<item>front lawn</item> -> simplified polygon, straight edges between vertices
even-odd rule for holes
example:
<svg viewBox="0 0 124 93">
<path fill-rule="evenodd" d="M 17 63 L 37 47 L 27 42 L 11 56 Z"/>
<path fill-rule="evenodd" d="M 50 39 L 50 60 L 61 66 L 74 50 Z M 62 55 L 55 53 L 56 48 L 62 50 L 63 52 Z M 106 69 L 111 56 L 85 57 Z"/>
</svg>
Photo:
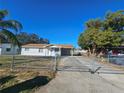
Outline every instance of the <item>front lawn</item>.
<svg viewBox="0 0 124 93">
<path fill-rule="evenodd" d="M 46 71 L 48 72 L 43 71 L 45 72 L 41 71 L 43 72 L 31 71 L 15 71 L 11 72 L 10 69 L 0 69 L 0 93 L 34 93 L 34 91 L 35 91 L 40 87 L 48 83 L 53 77 L 53 73 Z"/>
<path fill-rule="evenodd" d="M 51 64 L 52 59 L 50 58 L 31 57 L 17 56 L 15 56 L 14 64 L 14 68 L 15 67 L 13 71 L 11 71 L 11 68 L 12 56 L 0 56 L 0 93 L 34 93 L 34 91 L 35 91 L 40 87 L 41 87 L 46 84 L 53 78 L 54 78 L 55 74 L 55 73 L 51 70 Z M 45 67 L 50 68 L 50 69 L 42 69 L 42 67 Z M 18 66 L 19 67 L 24 67 L 20 69 L 20 68 L 18 70 Z M 31 69 L 34 68 L 36 69 Z M 27 68 L 28 66 L 28 70 Z"/>
</svg>

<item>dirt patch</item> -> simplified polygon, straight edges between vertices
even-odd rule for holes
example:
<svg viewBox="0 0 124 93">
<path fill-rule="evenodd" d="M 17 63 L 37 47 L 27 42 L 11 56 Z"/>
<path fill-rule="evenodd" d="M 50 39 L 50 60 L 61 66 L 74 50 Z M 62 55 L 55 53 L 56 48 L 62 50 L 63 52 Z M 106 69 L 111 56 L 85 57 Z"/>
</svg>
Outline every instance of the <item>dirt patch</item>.
<svg viewBox="0 0 124 93">
<path fill-rule="evenodd" d="M 46 84 L 54 77 L 54 73 L 49 71 L 27 71 L 25 70 L 21 71 L 23 70 L 19 71 L 19 70 L 12 71 L 9 69 L 0 69 L 0 93 L 10 93 L 11 90 L 11 93 L 34 93 L 34 91 L 38 89 L 40 87 Z"/>
</svg>

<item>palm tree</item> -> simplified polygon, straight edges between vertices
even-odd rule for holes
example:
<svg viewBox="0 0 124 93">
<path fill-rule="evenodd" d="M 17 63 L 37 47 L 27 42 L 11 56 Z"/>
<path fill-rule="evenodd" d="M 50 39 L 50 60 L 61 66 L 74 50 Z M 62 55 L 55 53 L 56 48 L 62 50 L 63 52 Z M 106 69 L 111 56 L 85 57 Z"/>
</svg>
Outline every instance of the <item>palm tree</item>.
<svg viewBox="0 0 124 93">
<path fill-rule="evenodd" d="M 17 22 L 19 21 L 13 20 L 5 20 L 5 18 L 8 14 L 8 11 L 6 10 L 0 10 L 0 42 L 4 42 L 2 41 L 6 40 L 12 43 L 12 44 L 14 48 L 16 44 L 17 45 L 20 47 L 20 45 L 17 39 L 15 34 L 13 33 L 16 33 L 22 29 L 22 27 L 21 23 Z M 13 70 L 14 64 L 14 57 L 15 57 L 13 53 L 11 68 L 11 70 Z"/>
<path fill-rule="evenodd" d="M 22 29 L 22 27 L 21 23 L 17 22 L 19 21 L 13 20 L 5 20 L 5 18 L 8 14 L 8 11 L 6 10 L 0 10 L 0 41 L 3 42 L 3 40 L 7 39 L 8 41 L 14 44 L 19 45 L 19 43 L 14 33 L 16 33 Z"/>
</svg>

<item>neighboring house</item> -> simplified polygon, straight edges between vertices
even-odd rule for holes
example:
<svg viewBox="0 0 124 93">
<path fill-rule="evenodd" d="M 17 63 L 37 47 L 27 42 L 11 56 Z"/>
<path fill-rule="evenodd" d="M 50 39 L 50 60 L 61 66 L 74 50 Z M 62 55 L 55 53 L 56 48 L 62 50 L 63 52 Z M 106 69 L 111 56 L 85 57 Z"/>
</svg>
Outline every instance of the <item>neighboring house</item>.
<svg viewBox="0 0 124 93">
<path fill-rule="evenodd" d="M 19 48 L 16 44 L 15 47 L 13 44 L 9 43 L 4 43 L 0 44 L 0 55 L 8 55 L 19 54 Z"/>
<path fill-rule="evenodd" d="M 76 48 L 78 49 L 74 49 L 74 55 L 83 55 L 87 54 L 87 50 L 82 49 L 80 48 Z"/>
<path fill-rule="evenodd" d="M 73 48 L 73 46 L 71 45 L 61 45 L 57 44 L 59 45 L 55 44 L 25 44 L 27 45 L 23 45 L 21 48 L 21 55 L 34 56 L 53 56 L 57 55 L 62 56 L 70 56 L 72 52 Z"/>
</svg>

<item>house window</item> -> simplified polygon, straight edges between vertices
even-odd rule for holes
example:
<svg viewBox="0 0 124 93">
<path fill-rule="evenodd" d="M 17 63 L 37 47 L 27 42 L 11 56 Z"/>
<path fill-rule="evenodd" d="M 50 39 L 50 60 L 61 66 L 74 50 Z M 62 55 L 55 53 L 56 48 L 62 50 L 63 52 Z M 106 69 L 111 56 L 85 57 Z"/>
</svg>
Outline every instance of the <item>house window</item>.
<svg viewBox="0 0 124 93">
<path fill-rule="evenodd" d="M 50 50 L 51 52 L 55 50 L 53 49 L 52 47 Z"/>
<path fill-rule="evenodd" d="M 55 51 L 59 51 L 59 48 L 55 48 Z"/>
<path fill-rule="evenodd" d="M 43 48 L 42 50 L 40 47 L 39 52 L 43 52 Z"/>
<path fill-rule="evenodd" d="M 29 48 L 25 48 L 25 51 L 29 51 Z"/>
<path fill-rule="evenodd" d="M 11 51 L 11 48 L 6 48 L 6 51 L 9 52 Z"/>
</svg>

